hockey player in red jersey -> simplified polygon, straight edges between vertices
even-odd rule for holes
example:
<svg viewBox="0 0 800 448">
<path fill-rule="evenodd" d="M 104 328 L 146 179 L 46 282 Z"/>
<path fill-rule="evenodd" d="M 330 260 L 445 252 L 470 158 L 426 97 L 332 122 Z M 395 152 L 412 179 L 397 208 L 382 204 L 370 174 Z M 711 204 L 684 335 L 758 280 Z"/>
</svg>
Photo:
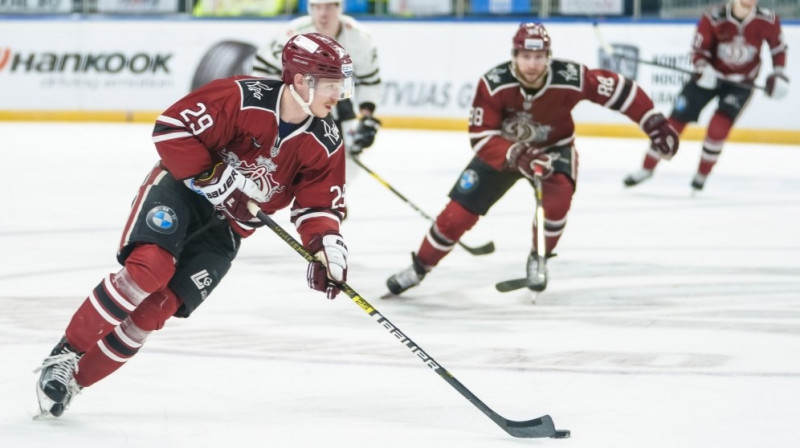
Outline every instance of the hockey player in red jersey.
<svg viewBox="0 0 800 448">
<path fill-rule="evenodd" d="M 95 287 L 73 315 L 63 337 L 37 371 L 41 371 L 37 389 L 41 413 L 60 417 L 76 393 L 109 375 L 136 354 L 150 333 L 163 327 L 169 316 L 187 317 L 205 300 L 226 274 L 239 249 L 241 239 L 251 234 L 260 222 L 248 211 L 247 203 L 254 200 L 267 215 L 291 205 L 291 218 L 305 247 L 319 259 L 307 266 L 307 284 L 333 300 L 347 276 L 347 250 L 338 228 L 345 212 L 344 191 L 344 152 L 341 136 L 329 113 L 338 101 L 352 94 L 352 65 L 349 55 L 335 40 L 317 33 L 295 35 L 284 47 L 282 81 L 272 81 L 242 76 L 216 80 L 192 92 L 159 115 L 152 135 L 160 160 L 138 190 L 116 255 L 123 268 L 107 276 Z"/>
<path fill-rule="evenodd" d="M 462 236 L 520 179 L 531 179 L 536 164 L 543 168 L 543 197 L 546 255 L 552 254 L 565 227 L 577 179 L 578 157 L 574 143 L 576 129 L 570 112 L 582 100 L 588 100 L 624 114 L 638 124 L 665 157 L 671 157 L 678 150 L 678 137 L 663 115 L 654 109 L 650 98 L 636 83 L 614 72 L 588 68 L 580 63 L 551 58 L 551 40 L 544 26 L 538 23 L 522 23 L 513 37 L 512 59 L 491 69 L 480 79 L 470 113 L 469 136 L 475 155 L 449 193 L 450 200 L 429 230 L 416 253 L 412 253 L 412 265 L 387 279 L 387 286 L 392 294 L 399 294 L 414 286 L 451 251 Z M 533 248 L 526 264 L 530 282 L 540 262 L 536 253 L 536 243 L 533 237 Z M 531 289 L 542 290 L 546 284 L 531 285 Z"/>
<path fill-rule="evenodd" d="M 769 46 L 773 70 L 766 80 L 766 93 L 772 99 L 783 99 L 788 93 L 789 79 L 784 71 L 787 55 L 787 46 L 783 38 L 779 17 L 771 11 L 757 6 L 758 0 L 732 0 L 708 8 L 698 22 L 692 46 L 692 58 L 696 74 L 684 86 L 674 105 L 669 122 L 680 134 L 688 123 L 696 122 L 702 110 L 714 99 L 718 99 L 717 108 L 710 119 L 703 142 L 701 156 L 697 170 L 690 184 L 693 191 L 703 190 L 707 178 L 722 152 L 723 146 L 736 120 L 749 103 L 753 92 L 753 84 L 761 68 L 761 49 L 764 42 Z M 650 178 L 660 159 L 658 152 L 652 148 L 646 154 L 641 169 L 630 174 L 624 180 L 625 186 L 634 186 Z"/>
</svg>

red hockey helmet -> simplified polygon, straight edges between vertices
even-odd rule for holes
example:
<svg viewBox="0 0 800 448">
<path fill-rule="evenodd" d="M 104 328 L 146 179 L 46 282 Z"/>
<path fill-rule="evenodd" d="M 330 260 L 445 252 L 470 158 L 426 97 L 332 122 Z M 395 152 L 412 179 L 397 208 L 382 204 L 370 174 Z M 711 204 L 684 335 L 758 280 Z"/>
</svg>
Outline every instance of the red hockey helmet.
<svg viewBox="0 0 800 448">
<path fill-rule="evenodd" d="M 520 25 L 512 40 L 513 44 L 513 51 L 522 50 L 547 51 L 549 56 L 551 53 L 551 40 L 549 34 L 543 24 L 529 22 L 520 24 Z"/>
<path fill-rule="evenodd" d="M 344 80 L 341 97 L 346 98 L 352 94 L 353 86 L 353 67 L 351 58 L 345 49 L 336 40 L 319 33 L 296 34 L 285 44 L 282 54 L 282 80 L 291 86 L 297 73 L 314 79 L 323 78 Z"/>
</svg>

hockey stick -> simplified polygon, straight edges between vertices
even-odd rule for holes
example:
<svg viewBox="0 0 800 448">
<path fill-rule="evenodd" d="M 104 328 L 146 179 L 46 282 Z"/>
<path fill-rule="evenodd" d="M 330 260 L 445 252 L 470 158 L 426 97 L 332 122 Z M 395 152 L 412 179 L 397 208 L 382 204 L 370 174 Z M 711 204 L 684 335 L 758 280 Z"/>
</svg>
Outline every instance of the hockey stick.
<svg viewBox="0 0 800 448">
<path fill-rule="evenodd" d="M 376 180 L 409 205 L 418 212 L 425 218 L 430 221 L 434 221 L 434 219 L 427 214 L 403 195 L 377 174 L 361 162 L 358 156 L 353 155 L 351 158 L 357 165 L 368 173 Z M 492 241 L 478 247 L 472 247 L 464 244 L 459 240 L 457 244 L 473 255 L 483 255 L 493 253 L 495 249 L 494 244 Z"/>
<path fill-rule="evenodd" d="M 532 283 L 528 277 L 513 279 L 499 282 L 495 286 L 499 292 L 507 292 L 535 285 L 539 285 L 546 286 L 546 266 L 544 226 L 544 216 L 542 188 L 542 180 L 543 168 L 537 164 L 534 167 L 534 177 L 533 181 L 536 200 L 535 220 L 536 230 L 536 250 L 538 259 L 537 274 L 539 281 Z"/>
<path fill-rule="evenodd" d="M 346 283 L 339 284 L 339 288 L 363 310 L 422 361 L 495 423 L 513 437 L 524 438 L 566 438 L 571 436 L 570 430 L 556 430 L 551 417 L 547 415 L 534 419 L 525 421 L 517 421 L 509 420 L 499 415 L 485 404 L 418 345 L 402 332 L 367 301 Z M 267 215 L 261 211 L 256 203 L 250 202 L 247 207 L 254 215 L 308 262 L 317 261 L 301 244 Z"/>
<path fill-rule="evenodd" d="M 596 21 L 593 25 L 596 36 L 603 51 L 610 57 L 627 60 L 647 65 L 658 67 L 675 71 L 689 75 L 694 75 L 697 73 L 691 70 L 652 61 L 645 60 L 623 54 L 615 53 L 613 48 L 604 38 L 599 28 L 599 25 Z M 739 82 L 718 77 L 718 81 L 724 83 L 740 87 L 757 89 L 766 92 L 766 87 L 764 86 Z"/>
</svg>

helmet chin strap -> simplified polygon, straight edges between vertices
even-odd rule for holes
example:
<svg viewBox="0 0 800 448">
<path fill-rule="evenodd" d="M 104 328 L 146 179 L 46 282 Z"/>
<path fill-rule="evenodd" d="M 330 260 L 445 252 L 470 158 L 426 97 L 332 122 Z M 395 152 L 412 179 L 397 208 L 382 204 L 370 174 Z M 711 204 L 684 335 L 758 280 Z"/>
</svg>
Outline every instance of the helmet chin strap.
<svg viewBox="0 0 800 448">
<path fill-rule="evenodd" d="M 290 85 L 289 88 L 290 93 L 292 96 L 298 103 L 301 107 L 304 113 L 308 115 L 313 116 L 314 115 L 310 109 L 310 106 L 313 100 L 314 96 L 314 89 L 312 88 L 309 89 L 309 99 L 306 103 L 301 97 L 295 90 L 293 85 Z"/>
</svg>

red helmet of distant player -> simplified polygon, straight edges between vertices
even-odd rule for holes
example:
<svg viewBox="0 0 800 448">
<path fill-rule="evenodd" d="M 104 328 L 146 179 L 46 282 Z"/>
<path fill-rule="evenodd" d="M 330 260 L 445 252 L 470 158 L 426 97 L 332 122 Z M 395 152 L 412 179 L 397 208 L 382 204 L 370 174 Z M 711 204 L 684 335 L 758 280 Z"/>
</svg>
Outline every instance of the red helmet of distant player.
<svg viewBox="0 0 800 448">
<path fill-rule="evenodd" d="M 547 51 L 549 57 L 551 54 L 551 40 L 549 34 L 542 23 L 529 23 L 521 23 L 512 40 L 513 45 L 512 50 L 514 54 L 519 50 Z"/>
<path fill-rule="evenodd" d="M 349 98 L 353 92 L 353 67 L 351 58 L 345 49 L 333 39 L 320 33 L 296 34 L 285 44 L 282 54 L 282 80 L 290 86 L 294 83 L 295 75 L 300 74 L 307 78 L 312 89 L 321 78 L 342 80 L 341 93 L 339 99 Z"/>
</svg>

